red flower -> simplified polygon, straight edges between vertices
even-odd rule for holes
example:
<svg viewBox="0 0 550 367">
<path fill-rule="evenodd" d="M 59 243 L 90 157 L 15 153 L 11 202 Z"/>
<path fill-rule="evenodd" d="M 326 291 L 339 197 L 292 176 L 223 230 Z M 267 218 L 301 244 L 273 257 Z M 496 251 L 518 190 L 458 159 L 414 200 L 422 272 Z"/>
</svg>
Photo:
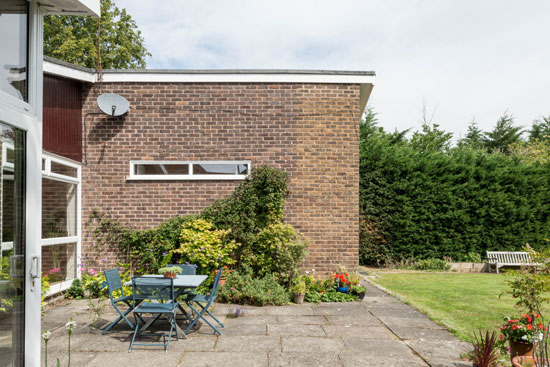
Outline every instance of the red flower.
<svg viewBox="0 0 550 367">
<path fill-rule="evenodd" d="M 533 328 L 531 324 L 528 324 L 527 327 L 528 330 L 532 330 L 532 328 Z"/>
<path fill-rule="evenodd" d="M 504 335 L 501 334 L 500 337 L 501 340 L 505 340 Z"/>
<path fill-rule="evenodd" d="M 515 325 L 512 326 L 513 330 L 517 330 L 517 326 Z"/>
<path fill-rule="evenodd" d="M 535 318 L 539 318 L 539 314 L 537 314 L 536 313 Z"/>
</svg>

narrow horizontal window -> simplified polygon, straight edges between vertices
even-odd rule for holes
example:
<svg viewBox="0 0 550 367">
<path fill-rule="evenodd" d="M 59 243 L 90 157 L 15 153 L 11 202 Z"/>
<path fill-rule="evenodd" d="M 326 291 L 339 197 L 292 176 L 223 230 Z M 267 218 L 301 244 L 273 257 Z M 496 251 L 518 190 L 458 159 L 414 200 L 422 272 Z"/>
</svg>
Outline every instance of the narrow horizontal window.
<svg viewBox="0 0 550 367">
<path fill-rule="evenodd" d="M 240 180 L 245 178 L 250 173 L 251 165 L 251 161 L 130 161 L 130 175 L 127 179 L 134 180 Z"/>
</svg>

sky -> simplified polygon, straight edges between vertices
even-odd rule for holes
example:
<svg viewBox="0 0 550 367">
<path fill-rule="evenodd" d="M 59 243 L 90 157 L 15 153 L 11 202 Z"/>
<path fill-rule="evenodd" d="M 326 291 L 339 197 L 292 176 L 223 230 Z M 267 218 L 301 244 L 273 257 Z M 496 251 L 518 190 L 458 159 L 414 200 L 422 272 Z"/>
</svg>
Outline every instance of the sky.
<svg viewBox="0 0 550 367">
<path fill-rule="evenodd" d="M 147 68 L 192 69 L 319 69 L 376 71 L 375 86 L 369 102 L 378 114 L 380 125 L 389 130 L 420 129 L 424 109 L 428 120 L 453 133 L 455 141 L 466 134 L 468 124 L 474 119 L 484 131 L 492 130 L 497 119 L 506 111 L 514 116 L 517 124 L 529 128 L 534 120 L 550 114 L 550 1 L 546 0 L 340 0 L 277 0 L 116 0 L 116 5 L 127 10 L 137 23 L 152 56 L 147 59 Z"/>
</svg>

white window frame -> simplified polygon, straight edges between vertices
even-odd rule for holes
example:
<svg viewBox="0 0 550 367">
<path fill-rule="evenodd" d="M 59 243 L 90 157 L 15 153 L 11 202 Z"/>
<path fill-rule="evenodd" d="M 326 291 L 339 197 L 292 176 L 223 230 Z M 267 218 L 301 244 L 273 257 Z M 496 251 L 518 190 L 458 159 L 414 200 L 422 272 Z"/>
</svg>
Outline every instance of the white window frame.
<svg viewBox="0 0 550 367">
<path fill-rule="evenodd" d="M 41 239 L 40 243 L 42 248 L 48 246 L 68 244 L 75 243 L 76 271 L 76 278 L 81 278 L 81 270 L 79 264 L 81 264 L 81 177 L 81 164 L 72 160 L 50 153 L 43 151 L 42 158 L 45 162 L 45 168 L 42 172 L 42 178 L 45 178 L 65 183 L 76 184 L 76 209 L 77 213 L 76 224 L 76 236 L 59 237 L 55 238 Z M 77 177 L 62 175 L 57 173 L 51 172 L 51 162 L 55 162 L 76 169 Z M 47 295 L 58 293 L 69 288 L 75 278 L 51 285 Z"/>
<path fill-rule="evenodd" d="M 127 180 L 153 180 L 157 181 L 166 180 L 243 180 L 250 174 L 252 167 L 250 160 L 239 160 L 217 161 L 170 161 L 166 160 L 162 161 L 148 160 L 131 160 L 129 164 L 130 175 L 127 178 Z M 227 174 L 193 174 L 193 164 L 224 164 L 247 165 L 248 169 L 248 174 L 238 174 L 236 173 L 231 175 Z M 188 165 L 188 170 L 189 174 L 165 175 L 141 175 L 135 174 L 135 166 L 138 165 Z"/>
</svg>

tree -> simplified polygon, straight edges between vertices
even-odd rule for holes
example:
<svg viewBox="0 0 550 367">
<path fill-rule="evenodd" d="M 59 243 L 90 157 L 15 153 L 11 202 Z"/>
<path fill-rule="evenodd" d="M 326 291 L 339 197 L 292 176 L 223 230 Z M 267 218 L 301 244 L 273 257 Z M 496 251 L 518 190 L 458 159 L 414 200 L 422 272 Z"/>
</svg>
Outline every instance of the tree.
<svg viewBox="0 0 550 367">
<path fill-rule="evenodd" d="M 514 126 L 514 117 L 505 112 L 498 120 L 494 129 L 490 132 L 486 132 L 483 141 L 485 147 L 491 152 L 498 151 L 505 153 L 510 153 L 509 146 L 521 141 L 522 127 Z"/>
<path fill-rule="evenodd" d="M 543 117 L 539 120 L 535 120 L 529 132 L 529 141 L 531 142 L 536 140 L 540 141 L 545 140 L 550 140 L 550 115 L 547 117 Z"/>
<path fill-rule="evenodd" d="M 459 146 L 465 146 L 470 147 L 476 149 L 483 147 L 483 138 L 484 134 L 482 130 L 478 126 L 478 125 L 473 118 L 468 127 L 467 133 L 465 137 L 458 142 Z"/>
<path fill-rule="evenodd" d="M 413 135 L 410 141 L 411 145 L 416 149 L 421 152 L 445 151 L 449 150 L 452 137 L 452 134 L 439 129 L 439 124 L 431 124 L 423 123 L 422 127 L 422 131 L 416 131 Z"/>
<path fill-rule="evenodd" d="M 112 0 L 101 0 L 101 29 L 100 56 L 102 69 L 128 69 L 145 68 L 146 64 L 145 57 L 152 55 L 145 49 L 144 40 L 135 22 L 125 9 L 119 10 Z M 44 54 L 73 64 L 96 69 L 98 60 L 97 45 L 98 20 L 92 17 L 78 16 L 45 16 L 44 21 Z"/>
</svg>

